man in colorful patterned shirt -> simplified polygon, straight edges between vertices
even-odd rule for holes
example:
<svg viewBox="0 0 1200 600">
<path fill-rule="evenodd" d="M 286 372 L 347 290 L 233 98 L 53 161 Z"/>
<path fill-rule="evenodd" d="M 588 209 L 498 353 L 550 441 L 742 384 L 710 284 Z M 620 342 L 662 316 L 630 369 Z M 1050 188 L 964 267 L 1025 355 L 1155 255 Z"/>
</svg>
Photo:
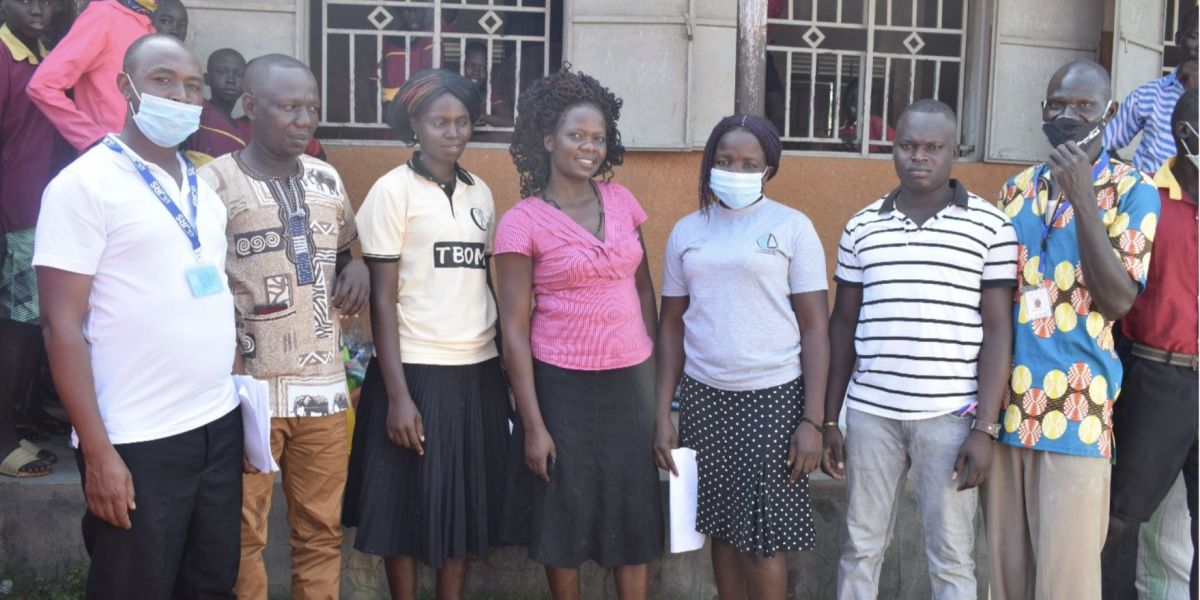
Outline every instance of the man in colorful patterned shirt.
<svg viewBox="0 0 1200 600">
<path fill-rule="evenodd" d="M 354 215 L 342 181 L 332 166 L 303 154 L 318 124 L 320 103 L 315 78 L 302 62 L 276 53 L 252 60 L 246 69 L 243 108 L 254 130 L 248 146 L 206 164 L 199 172 L 228 206 L 226 270 L 234 297 L 242 367 L 246 374 L 269 383 L 271 403 L 271 447 L 282 469 L 292 544 L 292 596 L 298 598 L 338 598 L 342 535 L 339 522 L 347 469 L 348 443 L 344 411 L 349 407 L 347 384 L 340 349 L 339 316 L 356 316 L 366 305 L 369 277 L 363 263 L 351 258 L 350 245 L 357 237 Z M 241 566 L 235 591 L 244 600 L 267 600 L 267 582 L 261 553 L 266 544 L 268 515 L 275 477 L 249 474 L 243 481 Z"/>
<path fill-rule="evenodd" d="M 1043 128 L 1053 148 L 1047 161 L 1023 171 L 1006 182 L 998 205 L 1010 216 L 1018 234 L 1018 291 L 1014 306 L 1014 363 L 998 446 L 984 493 L 992 594 L 995 600 L 1026 599 L 1099 598 L 1101 594 L 1100 554 L 1107 531 L 1110 479 L 1114 445 L 1111 433 L 1112 408 L 1121 387 L 1122 367 L 1113 349 L 1112 322 L 1126 314 L 1144 285 L 1159 208 L 1158 193 L 1139 171 L 1110 157 L 1101 143 L 1102 129 L 1115 114 L 1108 72 L 1092 61 L 1075 61 L 1061 68 L 1050 80 L 1043 106 Z"/>
<path fill-rule="evenodd" d="M 1194 4 L 1181 18 L 1179 28 L 1174 39 L 1183 56 L 1184 61 L 1173 73 L 1140 86 L 1121 104 L 1116 116 L 1107 126 L 1104 137 L 1105 147 L 1115 150 L 1128 146 L 1138 134 L 1142 133 L 1142 139 L 1134 154 L 1133 165 L 1145 173 L 1153 173 L 1159 170 L 1164 162 L 1175 154 L 1175 145 L 1171 125 L 1171 114 L 1182 93 L 1197 86 L 1198 43 L 1197 22 L 1197 8 Z"/>
</svg>

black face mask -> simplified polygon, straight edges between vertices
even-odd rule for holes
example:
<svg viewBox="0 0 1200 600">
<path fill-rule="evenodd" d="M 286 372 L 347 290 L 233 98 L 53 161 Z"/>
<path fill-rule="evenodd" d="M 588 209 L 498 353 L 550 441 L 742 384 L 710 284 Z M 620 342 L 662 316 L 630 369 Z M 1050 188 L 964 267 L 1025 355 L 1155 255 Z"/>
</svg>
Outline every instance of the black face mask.
<svg viewBox="0 0 1200 600">
<path fill-rule="evenodd" d="M 1060 116 L 1052 121 L 1043 123 L 1042 128 L 1052 147 L 1057 147 L 1070 141 L 1075 142 L 1083 152 L 1089 153 L 1094 146 L 1102 141 L 1105 124 L 1103 120 L 1094 122 L 1086 122 L 1076 119 Z"/>
</svg>

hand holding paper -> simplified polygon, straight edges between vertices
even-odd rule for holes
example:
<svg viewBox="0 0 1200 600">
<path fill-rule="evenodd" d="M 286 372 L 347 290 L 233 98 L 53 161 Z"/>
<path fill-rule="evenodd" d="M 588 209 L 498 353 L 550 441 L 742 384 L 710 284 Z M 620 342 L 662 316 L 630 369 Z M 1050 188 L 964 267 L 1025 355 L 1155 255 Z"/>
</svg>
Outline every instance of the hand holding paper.
<svg viewBox="0 0 1200 600">
<path fill-rule="evenodd" d="M 705 535 L 696 531 L 698 488 L 698 475 L 695 450 L 688 448 L 671 449 L 671 455 L 679 474 L 669 476 L 670 550 L 673 554 L 701 549 L 705 542 Z"/>
<path fill-rule="evenodd" d="M 280 470 L 272 455 L 270 440 L 271 427 L 269 401 L 269 386 L 267 382 L 258 380 L 248 376 L 234 375 L 243 421 L 245 460 L 262 474 L 274 473 Z"/>
</svg>

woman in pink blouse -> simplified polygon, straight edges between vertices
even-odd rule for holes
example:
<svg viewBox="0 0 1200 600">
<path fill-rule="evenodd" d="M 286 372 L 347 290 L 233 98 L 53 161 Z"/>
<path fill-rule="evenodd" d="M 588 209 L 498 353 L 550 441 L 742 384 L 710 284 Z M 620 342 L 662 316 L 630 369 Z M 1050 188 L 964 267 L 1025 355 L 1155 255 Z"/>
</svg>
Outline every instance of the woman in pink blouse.
<svg viewBox="0 0 1200 600">
<path fill-rule="evenodd" d="M 617 126 L 621 101 L 590 76 L 565 71 L 540 79 L 521 97 L 511 149 L 526 198 L 505 214 L 496 231 L 495 250 L 498 274 L 504 355 L 520 418 L 516 419 L 510 457 L 503 535 L 506 541 L 528 548 L 530 558 L 544 565 L 554 599 L 579 598 L 579 566 L 588 559 L 613 570 L 621 600 L 647 598 L 649 562 L 662 555 L 663 517 L 653 450 L 654 403 L 651 356 L 657 317 L 655 299 L 640 230 L 647 217 L 630 191 L 608 180 L 624 152 Z"/>
</svg>

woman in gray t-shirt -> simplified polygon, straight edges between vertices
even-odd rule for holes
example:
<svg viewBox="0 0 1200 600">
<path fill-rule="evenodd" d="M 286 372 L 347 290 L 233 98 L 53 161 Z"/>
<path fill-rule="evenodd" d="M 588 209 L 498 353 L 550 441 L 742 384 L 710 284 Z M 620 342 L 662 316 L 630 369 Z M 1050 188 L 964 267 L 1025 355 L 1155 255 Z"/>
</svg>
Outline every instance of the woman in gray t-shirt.
<svg viewBox="0 0 1200 600">
<path fill-rule="evenodd" d="M 720 598 L 745 597 L 782 600 L 786 596 L 787 572 L 784 552 L 813 549 L 814 539 L 806 475 L 818 467 L 822 446 L 823 403 L 828 365 L 828 307 L 824 252 L 811 222 L 802 213 L 763 197 L 762 185 L 779 171 L 781 140 L 771 123 L 762 117 L 737 115 L 722 119 L 708 139 L 700 175 L 700 209 L 677 222 L 666 247 L 657 355 L 656 462 L 660 468 L 676 471 L 669 451 L 679 445 L 696 449 L 699 474 L 697 530 L 713 538 L 712 560 Z M 681 396 L 679 440 L 670 419 L 670 405 L 677 387 Z"/>
</svg>

